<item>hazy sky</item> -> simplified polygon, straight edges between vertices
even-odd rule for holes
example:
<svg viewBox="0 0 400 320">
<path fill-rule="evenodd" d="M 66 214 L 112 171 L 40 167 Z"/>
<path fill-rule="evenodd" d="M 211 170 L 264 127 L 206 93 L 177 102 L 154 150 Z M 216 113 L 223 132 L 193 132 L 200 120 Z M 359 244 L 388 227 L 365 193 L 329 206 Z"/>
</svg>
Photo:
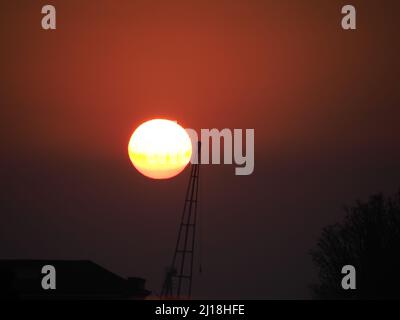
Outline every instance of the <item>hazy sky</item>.
<svg viewBox="0 0 400 320">
<path fill-rule="evenodd" d="M 223 298 L 293 298 L 310 297 L 307 287 L 316 277 L 308 252 L 314 245 L 322 227 L 343 218 L 342 206 L 379 191 L 394 193 L 400 186 L 400 126 L 399 53 L 400 7 L 397 1 L 350 1 L 357 8 L 357 31 L 343 31 L 340 26 L 342 1 L 105 1 L 50 1 L 57 8 L 57 30 L 44 32 L 41 27 L 43 1 L 17 0 L 0 3 L 0 33 L 3 45 L 0 52 L 1 190 L 0 258 L 90 259 L 122 275 L 145 277 L 150 290 L 159 291 L 164 273 L 173 252 L 189 171 L 168 181 L 152 181 L 139 174 L 131 165 L 127 153 L 129 137 L 136 126 L 149 118 L 164 117 L 191 128 L 255 128 L 255 170 L 252 176 L 234 176 L 234 166 L 203 166 L 201 173 L 201 227 L 203 275 L 195 278 L 194 293 L 196 297 Z"/>
</svg>

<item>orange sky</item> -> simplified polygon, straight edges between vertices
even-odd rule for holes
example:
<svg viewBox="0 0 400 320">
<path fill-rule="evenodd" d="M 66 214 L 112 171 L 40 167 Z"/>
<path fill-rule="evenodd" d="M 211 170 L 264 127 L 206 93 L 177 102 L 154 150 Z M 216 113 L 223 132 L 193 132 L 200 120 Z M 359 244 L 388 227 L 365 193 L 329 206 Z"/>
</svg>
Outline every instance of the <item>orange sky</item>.
<svg viewBox="0 0 400 320">
<path fill-rule="evenodd" d="M 313 275 L 308 253 L 322 227 L 339 219 L 342 205 L 378 191 L 394 192 L 400 179 L 399 74 L 399 1 L 351 1 L 357 8 L 357 31 L 344 32 L 340 27 L 342 1 L 293 0 L 275 1 L 76 1 L 51 1 L 57 10 L 57 31 L 41 30 L 41 1 L 17 0 L 0 3 L 0 33 L 2 40 L 0 86 L 1 107 L 0 111 L 4 210 L 7 223 L 0 226 L 0 252 L 9 257 L 84 258 L 95 260 L 125 274 L 142 275 L 155 287 L 160 283 L 164 264 L 168 263 L 172 249 L 187 175 L 159 185 L 148 181 L 132 168 L 126 150 L 131 133 L 142 121 L 155 117 L 165 117 L 191 128 L 255 128 L 255 173 L 248 177 L 235 177 L 233 167 L 209 167 L 203 171 L 205 220 L 204 227 L 209 275 L 198 289 L 200 295 L 218 297 L 307 297 L 306 283 Z M 249 276 L 247 261 L 252 261 L 255 271 Z M 211 281 L 214 285 L 212 293 L 208 288 Z"/>
<path fill-rule="evenodd" d="M 8 45 L 1 53 L 4 64 L 2 69 L 3 97 L 7 105 L 4 115 L 14 135 L 13 146 L 17 143 L 69 153 L 72 149 L 82 152 L 106 154 L 119 152 L 132 129 L 144 119 L 159 116 L 176 119 L 187 127 L 200 128 L 225 127 L 256 128 L 259 145 L 270 152 L 276 149 L 333 140 L 354 140 L 359 143 L 368 138 L 355 132 L 378 125 L 380 138 L 393 138 L 392 122 L 376 120 L 379 113 L 394 111 L 396 84 L 394 80 L 393 60 L 397 55 L 393 34 L 386 31 L 396 23 L 395 19 L 375 3 L 360 6 L 358 23 L 359 31 L 344 33 L 339 27 L 340 15 L 334 2 L 329 5 L 314 1 L 299 2 L 247 1 L 230 4 L 226 2 L 163 2 L 99 1 L 95 4 L 90 3 L 54 1 L 58 14 L 58 28 L 54 33 L 40 30 L 40 11 L 36 2 L 15 1 L 2 6 L 3 35 Z M 376 92 L 378 96 L 371 97 L 369 92 Z"/>
</svg>

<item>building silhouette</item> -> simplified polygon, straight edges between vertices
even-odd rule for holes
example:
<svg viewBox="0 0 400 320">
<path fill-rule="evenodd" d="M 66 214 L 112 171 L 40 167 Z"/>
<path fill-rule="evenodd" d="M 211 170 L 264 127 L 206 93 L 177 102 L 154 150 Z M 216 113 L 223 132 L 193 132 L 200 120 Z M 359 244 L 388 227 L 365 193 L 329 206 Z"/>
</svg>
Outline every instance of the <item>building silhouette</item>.
<svg viewBox="0 0 400 320">
<path fill-rule="evenodd" d="M 150 293 L 145 287 L 145 280 L 141 278 L 133 277 L 124 278 L 113 273 L 91 261 L 84 260 L 0 260 L 0 299 L 33 299 L 37 300 L 48 299 L 60 300 L 64 299 L 85 299 L 136 300 L 145 299 Z M 47 275 L 42 273 L 42 268 L 46 265 L 54 266 L 56 273 L 56 289 L 43 289 L 42 284 L 42 278 Z"/>
</svg>

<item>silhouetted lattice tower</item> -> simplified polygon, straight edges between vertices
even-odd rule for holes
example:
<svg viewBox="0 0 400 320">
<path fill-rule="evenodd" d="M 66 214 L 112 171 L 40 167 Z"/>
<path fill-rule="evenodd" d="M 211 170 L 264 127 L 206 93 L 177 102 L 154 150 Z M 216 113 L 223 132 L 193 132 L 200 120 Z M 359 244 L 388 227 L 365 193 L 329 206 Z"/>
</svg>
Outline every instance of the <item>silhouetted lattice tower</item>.
<svg viewBox="0 0 400 320">
<path fill-rule="evenodd" d="M 196 232 L 196 225 L 199 183 L 199 174 L 201 158 L 201 142 L 197 143 L 197 163 L 192 163 L 189 183 L 187 187 L 183 210 L 175 250 L 173 257 L 171 266 L 167 270 L 161 293 L 161 298 L 191 298 L 194 255 Z"/>
</svg>

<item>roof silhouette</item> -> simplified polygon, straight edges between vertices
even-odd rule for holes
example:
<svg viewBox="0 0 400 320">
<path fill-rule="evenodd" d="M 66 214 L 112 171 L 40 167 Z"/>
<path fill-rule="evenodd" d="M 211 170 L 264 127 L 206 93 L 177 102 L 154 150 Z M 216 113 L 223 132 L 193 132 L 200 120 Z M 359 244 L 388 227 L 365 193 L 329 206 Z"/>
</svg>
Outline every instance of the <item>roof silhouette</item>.
<svg viewBox="0 0 400 320">
<path fill-rule="evenodd" d="M 124 278 L 108 270 L 89 260 L 0 260 L 0 298 L 7 299 L 143 299 L 151 293 L 145 289 L 145 279 L 134 277 Z M 41 282 L 43 278 L 46 274 L 42 274 L 42 268 L 46 265 L 54 266 L 56 273 L 56 289 L 43 289 Z"/>
</svg>

